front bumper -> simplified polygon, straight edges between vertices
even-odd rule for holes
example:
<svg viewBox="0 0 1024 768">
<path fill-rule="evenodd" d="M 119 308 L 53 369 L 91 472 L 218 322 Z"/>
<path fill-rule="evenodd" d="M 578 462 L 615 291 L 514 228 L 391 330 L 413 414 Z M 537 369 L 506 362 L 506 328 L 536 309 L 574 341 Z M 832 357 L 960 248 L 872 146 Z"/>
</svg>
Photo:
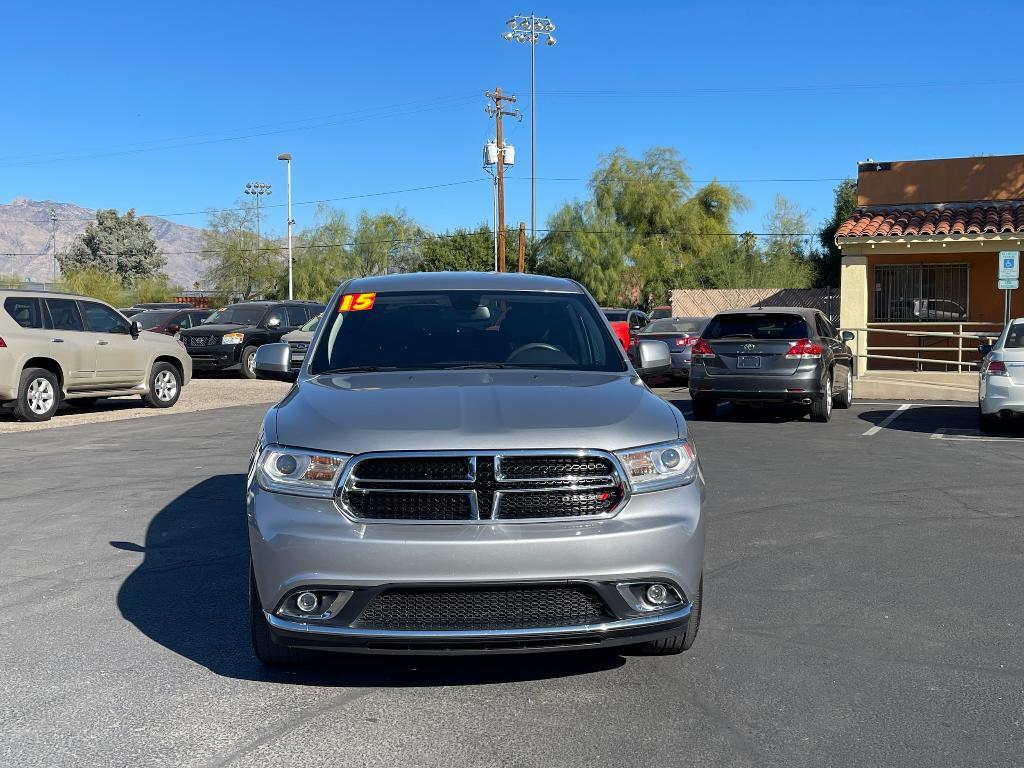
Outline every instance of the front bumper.
<svg viewBox="0 0 1024 768">
<path fill-rule="evenodd" d="M 756 402 L 802 402 L 808 399 L 820 399 L 823 395 L 821 375 L 817 369 L 797 370 L 793 375 L 728 375 L 710 376 L 705 373 L 701 364 L 692 367 L 689 383 L 689 389 L 691 397 L 713 398 L 717 400 Z"/>
<path fill-rule="evenodd" d="M 221 370 L 239 365 L 242 345 L 215 345 L 202 347 L 185 347 L 192 359 L 193 368 L 197 370 Z"/>
<path fill-rule="evenodd" d="M 250 543 L 256 584 L 272 635 L 277 642 L 294 647 L 389 653 L 468 653 L 555 650 L 642 642 L 686 631 L 691 601 L 698 592 L 704 556 L 703 485 L 700 479 L 686 487 L 633 495 L 616 516 L 598 521 L 543 522 L 446 525 L 354 522 L 340 513 L 333 501 L 269 493 L 251 483 L 247 494 Z M 338 623 L 325 624 L 274 615 L 284 598 L 301 589 L 349 589 L 356 592 L 351 604 L 360 605 L 359 595 L 389 588 L 436 586 L 470 588 L 499 585 L 545 585 L 590 583 L 608 606 L 609 619 L 598 624 L 467 630 L 365 629 L 354 625 L 359 615 L 340 613 Z M 675 585 L 685 598 L 684 604 L 659 612 L 640 613 L 616 597 L 616 582 L 659 581 Z"/>
</svg>

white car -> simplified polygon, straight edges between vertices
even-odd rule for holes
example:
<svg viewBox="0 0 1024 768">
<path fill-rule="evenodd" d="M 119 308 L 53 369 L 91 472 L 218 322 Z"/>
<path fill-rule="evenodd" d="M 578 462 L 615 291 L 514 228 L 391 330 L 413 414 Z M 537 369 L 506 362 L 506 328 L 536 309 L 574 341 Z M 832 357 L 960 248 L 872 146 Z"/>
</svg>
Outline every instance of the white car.
<svg viewBox="0 0 1024 768">
<path fill-rule="evenodd" d="M 994 345 L 981 345 L 978 350 L 983 354 L 979 385 L 979 427 L 983 430 L 991 430 L 1000 422 L 1024 415 L 1024 317 L 1010 321 Z"/>
</svg>

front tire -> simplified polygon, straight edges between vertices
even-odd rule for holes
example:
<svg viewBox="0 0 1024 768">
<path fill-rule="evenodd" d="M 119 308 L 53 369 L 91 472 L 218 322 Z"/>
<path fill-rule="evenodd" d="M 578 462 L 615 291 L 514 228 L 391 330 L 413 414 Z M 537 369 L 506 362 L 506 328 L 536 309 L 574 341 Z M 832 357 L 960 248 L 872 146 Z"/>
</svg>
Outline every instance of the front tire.
<svg viewBox="0 0 1024 768">
<path fill-rule="evenodd" d="M 257 346 L 251 345 L 245 347 L 242 351 L 239 369 L 240 376 L 245 379 L 256 379 L 255 358 Z"/>
<path fill-rule="evenodd" d="M 258 660 L 265 665 L 275 667 L 300 665 L 310 660 L 312 654 L 307 651 L 287 647 L 274 642 L 262 608 L 255 579 L 253 567 L 250 561 L 250 573 L 248 601 L 249 605 L 251 642 L 254 653 Z"/>
<path fill-rule="evenodd" d="M 833 404 L 832 373 L 828 372 L 825 380 L 823 396 L 812 403 L 810 409 L 811 420 L 816 422 L 825 423 L 829 422 L 831 417 Z"/>
<path fill-rule="evenodd" d="M 685 632 L 680 634 L 670 636 L 646 643 L 638 647 L 641 654 L 648 655 L 676 655 L 690 649 L 694 643 L 699 629 L 702 610 L 703 575 L 701 575 L 698 592 L 692 603 L 690 618 Z"/>
<path fill-rule="evenodd" d="M 40 422 L 49 420 L 55 413 L 60 401 L 60 388 L 56 376 L 48 370 L 40 368 L 28 368 L 23 371 L 20 379 L 17 399 L 13 407 L 13 414 L 17 420 L 27 422 Z"/>
<path fill-rule="evenodd" d="M 181 388 L 181 376 L 176 367 L 166 362 L 156 362 L 151 372 L 149 382 L 149 392 L 142 396 L 145 403 L 151 407 L 158 408 L 168 408 L 174 405 L 180 396 Z"/>
</svg>

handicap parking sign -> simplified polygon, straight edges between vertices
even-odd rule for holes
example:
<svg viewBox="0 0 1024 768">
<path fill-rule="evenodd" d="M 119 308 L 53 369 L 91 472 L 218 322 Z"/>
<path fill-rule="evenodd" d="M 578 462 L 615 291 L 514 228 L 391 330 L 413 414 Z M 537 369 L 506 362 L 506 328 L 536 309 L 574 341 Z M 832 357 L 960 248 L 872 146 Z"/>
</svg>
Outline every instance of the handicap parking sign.
<svg viewBox="0 0 1024 768">
<path fill-rule="evenodd" d="M 999 251 L 1000 266 L 998 277 L 999 280 L 1010 280 L 1019 278 L 1019 252 L 1015 251 Z"/>
</svg>

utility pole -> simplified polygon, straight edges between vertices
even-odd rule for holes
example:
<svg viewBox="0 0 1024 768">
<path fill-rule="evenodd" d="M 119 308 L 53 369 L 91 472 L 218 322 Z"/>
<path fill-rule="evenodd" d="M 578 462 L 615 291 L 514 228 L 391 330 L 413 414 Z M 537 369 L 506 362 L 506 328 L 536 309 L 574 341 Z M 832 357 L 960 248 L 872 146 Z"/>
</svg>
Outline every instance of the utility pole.
<svg viewBox="0 0 1024 768">
<path fill-rule="evenodd" d="M 504 152 L 500 150 L 504 145 L 502 123 L 502 116 L 508 116 L 521 120 L 521 115 L 518 109 L 509 111 L 504 109 L 503 102 L 515 103 L 516 99 L 514 95 L 503 94 L 501 88 L 497 87 L 494 92 L 486 92 L 486 97 L 494 103 L 488 104 L 485 111 L 496 119 L 496 142 L 499 148 L 497 160 L 497 204 L 498 216 L 497 231 L 498 253 L 498 272 L 506 272 L 505 243 L 504 204 Z"/>
<path fill-rule="evenodd" d="M 525 273 L 526 235 L 526 227 L 525 222 L 520 222 L 519 225 L 518 261 L 518 269 L 519 273 Z"/>
</svg>

